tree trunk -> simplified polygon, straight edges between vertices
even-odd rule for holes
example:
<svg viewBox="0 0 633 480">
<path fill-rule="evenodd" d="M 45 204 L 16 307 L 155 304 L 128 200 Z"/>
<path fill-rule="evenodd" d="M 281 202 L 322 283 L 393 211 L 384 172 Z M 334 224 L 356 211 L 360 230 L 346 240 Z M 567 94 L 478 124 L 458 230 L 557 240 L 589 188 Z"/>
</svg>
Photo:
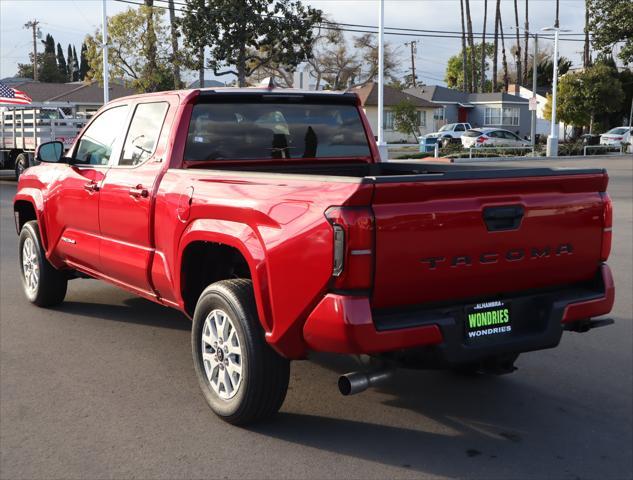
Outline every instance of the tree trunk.
<svg viewBox="0 0 633 480">
<path fill-rule="evenodd" d="M 584 45 L 583 60 L 583 64 L 584 68 L 590 67 L 591 63 L 590 44 L 589 35 L 589 29 L 588 25 L 589 21 L 589 0 L 585 0 L 585 25 L 584 30 L 585 36 Z"/>
<path fill-rule="evenodd" d="M 145 75 L 148 81 L 147 86 L 147 90 L 151 92 L 156 91 L 158 88 L 156 76 L 157 68 L 157 43 L 154 25 L 154 0 L 144 0 L 145 6 L 148 7 L 146 38 L 146 51 L 145 53 L 147 61 L 145 72 Z"/>
<path fill-rule="evenodd" d="M 205 80 L 205 71 L 204 64 L 205 52 L 205 48 L 206 47 L 203 46 L 199 47 L 198 58 L 199 88 L 204 88 Z"/>
<path fill-rule="evenodd" d="M 499 14 L 499 28 L 501 37 L 502 53 L 502 62 L 504 74 L 503 81 L 504 79 L 504 91 L 507 92 L 509 84 L 509 79 L 508 66 L 505 48 L 505 45 L 503 29 L 502 18 Z"/>
<path fill-rule="evenodd" d="M 516 39 L 516 63 L 517 73 L 516 84 L 517 86 L 522 84 L 522 52 L 520 40 L 519 22 L 518 5 L 518 0 L 514 0 L 515 21 Z"/>
<path fill-rule="evenodd" d="M 246 48 L 243 44 L 238 51 L 237 63 L 236 68 L 237 68 L 238 86 L 242 88 L 247 86 L 246 75 Z"/>
<path fill-rule="evenodd" d="M 178 43 L 178 37 L 177 33 L 174 0 L 169 0 L 169 9 L 170 27 L 172 51 L 173 58 L 172 61 L 172 65 L 174 88 L 179 89 L 181 88 L 180 68 L 180 61 L 178 53 L 179 48 Z"/>
<path fill-rule="evenodd" d="M 462 60 L 463 80 L 463 84 L 462 88 L 465 93 L 469 91 L 468 85 L 467 74 L 467 55 L 465 35 L 464 10 L 464 0 L 460 0 L 461 22 L 462 36 L 461 34 L 462 48 Z"/>
<path fill-rule="evenodd" d="M 466 12 L 467 28 L 468 34 L 469 54 L 470 68 L 471 72 L 470 79 L 470 91 L 475 92 L 477 87 L 476 83 L 475 64 L 475 57 L 473 35 L 472 24 L 472 20 L 470 8 L 470 0 L 465 0 Z"/>
<path fill-rule="evenodd" d="M 523 81 L 524 85 L 528 85 L 529 80 L 528 77 L 528 61 L 529 39 L 529 0 L 525 0 L 525 7 L 524 40 L 524 60 L 523 64 L 524 72 Z"/>
<path fill-rule="evenodd" d="M 483 94 L 485 91 L 485 80 L 486 76 L 485 74 L 486 70 L 485 66 L 486 50 L 486 33 L 487 11 L 487 0 L 484 0 L 484 15 L 483 24 L 482 45 L 481 66 L 481 70 L 480 72 L 481 78 L 480 90 Z"/>
<path fill-rule="evenodd" d="M 498 36 L 499 32 L 498 25 L 499 27 L 500 7 L 500 1 L 502 0 L 497 0 L 496 4 L 495 15 L 495 20 L 494 43 L 493 63 L 492 84 L 492 92 L 496 92 L 498 88 L 498 42 L 499 38 Z"/>
</svg>

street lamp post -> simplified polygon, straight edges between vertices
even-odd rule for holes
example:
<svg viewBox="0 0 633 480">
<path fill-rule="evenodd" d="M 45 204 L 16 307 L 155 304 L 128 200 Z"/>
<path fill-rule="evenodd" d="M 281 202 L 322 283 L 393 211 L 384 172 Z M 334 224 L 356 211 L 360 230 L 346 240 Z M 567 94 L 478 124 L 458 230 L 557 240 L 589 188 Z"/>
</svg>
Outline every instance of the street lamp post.
<svg viewBox="0 0 633 480">
<path fill-rule="evenodd" d="M 553 31 L 554 33 L 553 73 L 552 90 L 551 126 L 550 135 L 547 140 L 547 156 L 558 156 L 558 139 L 559 129 L 556 110 L 557 106 L 557 95 L 558 73 L 558 56 L 559 36 L 560 32 L 566 32 L 570 31 L 561 29 L 557 26 L 544 28 L 541 30 L 546 32 Z"/>
<path fill-rule="evenodd" d="M 108 103 L 109 99 L 109 82 L 108 59 L 107 30 L 107 19 L 106 4 L 106 0 L 103 0 L 102 5 L 102 39 L 103 45 L 102 49 L 103 55 L 103 86 L 104 90 L 103 92 L 104 104 Z"/>
<path fill-rule="evenodd" d="M 388 161 L 388 151 L 387 146 L 384 140 L 384 130 L 383 126 L 384 110 L 384 0 L 379 0 L 379 21 L 378 44 L 378 135 L 377 144 L 380 155 L 380 161 Z"/>
</svg>

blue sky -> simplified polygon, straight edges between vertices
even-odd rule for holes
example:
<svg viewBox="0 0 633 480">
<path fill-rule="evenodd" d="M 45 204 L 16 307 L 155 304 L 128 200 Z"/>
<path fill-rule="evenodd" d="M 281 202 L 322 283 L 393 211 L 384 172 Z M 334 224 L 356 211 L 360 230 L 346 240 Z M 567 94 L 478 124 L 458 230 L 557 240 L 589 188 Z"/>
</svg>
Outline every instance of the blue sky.
<svg viewBox="0 0 633 480">
<path fill-rule="evenodd" d="M 101 21 L 102 0 L 0 0 L 0 78 L 15 75 L 18 63 L 26 63 L 32 47 L 31 31 L 22 26 L 33 18 L 40 20 L 43 34 L 51 33 L 57 42 L 61 43 L 65 54 L 68 43 L 75 43 L 78 53 L 83 38 L 88 33 L 92 33 Z M 385 0 L 385 25 L 395 27 L 460 31 L 459 0 Z M 409 52 L 403 44 L 412 39 L 420 40 L 416 62 L 419 76 L 428 84 L 442 83 L 446 59 L 460 50 L 460 39 L 421 38 L 402 36 L 387 36 L 387 40 L 398 50 L 401 63 L 401 72 L 406 74 L 410 64 Z M 378 0 L 304 0 L 304 2 L 322 10 L 335 22 L 378 25 Z M 581 33 L 584 26 L 584 0 L 560 0 L 561 27 Z M 555 0 L 529 0 L 531 31 L 554 24 Z M 561 54 L 571 58 L 575 66 L 580 64 L 583 44 L 579 42 L 561 42 Z M 509 27 L 514 24 L 514 9 L 512 0 L 502 0 L 503 21 L 508 43 L 513 32 Z M 484 0 L 470 0 L 473 20 L 473 29 L 477 32 L 482 30 Z M 107 0 L 108 15 L 126 10 L 131 6 L 114 0 Z M 493 33 L 493 12 L 496 0 L 488 0 L 488 13 L 487 32 Z M 518 0 L 520 24 L 523 24 L 525 0 Z M 543 45 L 552 44 L 546 40 Z"/>
</svg>

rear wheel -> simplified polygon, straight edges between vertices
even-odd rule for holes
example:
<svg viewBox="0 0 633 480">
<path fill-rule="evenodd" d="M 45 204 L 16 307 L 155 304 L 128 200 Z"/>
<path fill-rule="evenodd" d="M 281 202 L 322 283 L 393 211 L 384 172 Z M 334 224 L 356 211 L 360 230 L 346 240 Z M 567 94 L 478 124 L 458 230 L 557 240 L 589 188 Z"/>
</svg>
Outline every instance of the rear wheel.
<svg viewBox="0 0 633 480">
<path fill-rule="evenodd" d="M 65 298 L 68 280 L 66 275 L 53 267 L 46 258 L 41 242 L 37 221 L 29 221 L 23 225 L 19 239 L 19 263 L 22 282 L 24 291 L 29 301 L 41 307 L 48 307 L 60 304 Z"/>
<path fill-rule="evenodd" d="M 15 176 L 17 181 L 21 175 L 30 165 L 29 159 L 27 153 L 21 153 L 16 157 L 15 164 Z"/>
<path fill-rule="evenodd" d="M 206 288 L 201 295 L 195 309 L 192 332 L 192 351 L 195 371 L 201 388 L 208 404 L 219 417 L 231 424 L 242 425 L 264 419 L 276 413 L 284 402 L 289 380 L 289 361 L 282 357 L 267 344 L 257 314 L 251 280 L 235 279 L 217 282 Z"/>
</svg>

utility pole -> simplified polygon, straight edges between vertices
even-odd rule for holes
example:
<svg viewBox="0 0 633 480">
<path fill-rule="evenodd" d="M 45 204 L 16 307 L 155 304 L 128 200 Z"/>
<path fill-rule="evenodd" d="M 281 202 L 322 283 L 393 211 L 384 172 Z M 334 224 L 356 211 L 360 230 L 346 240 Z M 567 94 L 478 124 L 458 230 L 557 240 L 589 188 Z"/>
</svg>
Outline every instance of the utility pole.
<svg viewBox="0 0 633 480">
<path fill-rule="evenodd" d="M 37 20 L 33 20 L 28 22 L 23 27 L 27 29 L 32 29 L 33 47 L 33 77 L 34 81 L 38 81 L 37 56 L 37 38 L 41 37 L 41 33 L 39 30 L 38 25 L 41 23 Z"/>
<path fill-rule="evenodd" d="M 417 52 L 417 42 L 418 41 L 414 40 L 413 41 L 405 43 L 405 46 L 410 46 L 411 52 L 411 58 L 412 78 L 412 85 L 414 88 L 417 87 L 415 68 L 415 56 Z"/>
<path fill-rule="evenodd" d="M 103 0 L 102 5 L 102 41 L 103 63 L 103 84 L 104 92 L 103 90 L 104 105 L 109 102 L 109 74 L 108 55 L 107 32 L 107 23 L 106 0 Z"/>
<path fill-rule="evenodd" d="M 532 98 L 535 105 L 537 102 L 537 66 L 538 44 L 538 34 L 534 34 L 533 68 L 532 89 L 533 93 Z M 531 113 L 531 139 L 532 149 L 533 155 L 535 155 L 536 145 L 536 134 L 537 112 L 536 107 Z M 526 72 L 527 70 L 527 64 L 526 66 Z"/>
</svg>

